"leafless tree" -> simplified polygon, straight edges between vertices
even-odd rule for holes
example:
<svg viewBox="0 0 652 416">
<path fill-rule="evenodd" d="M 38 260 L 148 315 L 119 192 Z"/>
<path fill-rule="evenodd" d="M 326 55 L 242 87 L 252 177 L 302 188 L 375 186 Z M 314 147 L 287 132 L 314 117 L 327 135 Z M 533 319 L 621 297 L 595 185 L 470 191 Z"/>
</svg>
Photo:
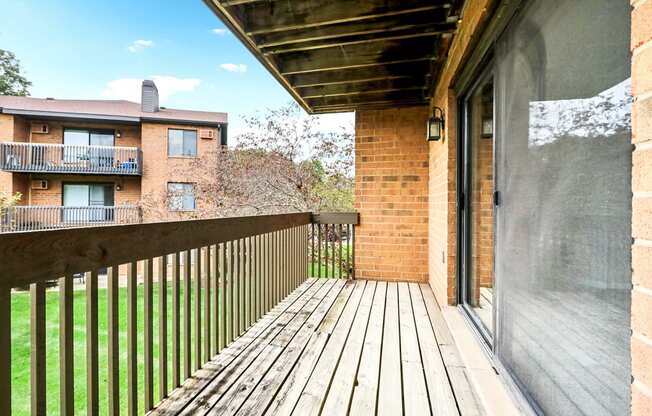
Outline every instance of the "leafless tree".
<svg viewBox="0 0 652 416">
<path fill-rule="evenodd" d="M 181 218 L 201 218 L 242 215 L 253 215 L 307 211 L 341 211 L 353 209 L 353 133 L 345 125 L 337 132 L 323 132 L 318 129 L 319 119 L 315 116 L 305 115 L 298 105 L 291 103 L 281 107 L 245 117 L 245 131 L 237 137 L 237 145 L 232 148 L 222 148 L 196 159 L 192 168 L 192 181 L 195 187 L 196 209 L 190 213 L 177 213 Z M 166 210 L 171 202 L 181 196 L 169 193 L 163 197 L 166 202 L 162 204 L 160 198 L 146 198 L 142 201 L 146 209 Z M 164 217 L 170 219 L 170 213 Z"/>
</svg>

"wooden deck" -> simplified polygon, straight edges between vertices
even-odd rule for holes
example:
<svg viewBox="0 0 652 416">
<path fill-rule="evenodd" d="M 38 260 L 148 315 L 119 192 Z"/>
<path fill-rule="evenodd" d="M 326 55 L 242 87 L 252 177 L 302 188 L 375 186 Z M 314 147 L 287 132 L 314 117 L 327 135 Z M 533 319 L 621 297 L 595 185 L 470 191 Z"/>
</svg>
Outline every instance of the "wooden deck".
<svg viewBox="0 0 652 416">
<path fill-rule="evenodd" d="M 152 415 L 234 415 L 372 415 L 479 415 L 484 414 L 473 391 L 438 306 L 428 285 L 335 279 L 309 279 L 260 320 L 248 331 L 219 354 L 152 411 Z"/>
</svg>

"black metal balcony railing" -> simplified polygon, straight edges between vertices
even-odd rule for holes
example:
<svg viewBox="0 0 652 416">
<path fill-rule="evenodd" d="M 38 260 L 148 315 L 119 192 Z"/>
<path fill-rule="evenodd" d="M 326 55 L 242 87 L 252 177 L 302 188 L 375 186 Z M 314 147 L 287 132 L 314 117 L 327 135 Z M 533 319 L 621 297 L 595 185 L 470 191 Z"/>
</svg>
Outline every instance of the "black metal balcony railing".
<svg viewBox="0 0 652 416">
<path fill-rule="evenodd" d="M 16 172 L 51 173 L 107 174 L 130 175 L 142 175 L 142 153 L 140 149 L 133 147 L 92 146 L 34 143 L 4 142 L 0 144 L 0 170 Z"/>
<path fill-rule="evenodd" d="M 84 206 L 80 207 L 60 206 L 18 206 L 0 209 L 0 232 L 30 231 L 58 229 L 63 228 L 93 226 L 139 223 L 142 218 L 140 209 L 135 206 L 126 205 L 122 206 Z"/>
<path fill-rule="evenodd" d="M 288 214 L 140 224 L 6 234 L 0 241 L 0 344 L 0 415 L 12 414 L 12 307 L 12 288 L 29 286 L 31 302 L 30 342 L 31 346 L 30 380 L 32 414 L 45 414 L 46 396 L 57 393 L 46 391 L 46 338 L 53 335 L 46 323 L 46 284 L 57 278 L 59 291 L 59 407 L 61 415 L 72 415 L 75 407 L 75 348 L 74 338 L 81 336 L 73 324 L 73 300 L 85 302 L 86 374 L 86 403 L 81 405 L 87 414 L 98 414 L 100 381 L 98 297 L 99 276 L 105 279 L 108 320 L 107 399 L 108 415 L 120 414 L 120 395 L 127 395 L 128 414 L 137 415 L 140 401 L 148 412 L 155 404 L 155 384 L 159 399 L 174 395 L 168 387 L 176 388 L 195 374 L 214 356 L 232 343 L 246 341 L 242 334 L 308 278 L 315 261 L 321 265 L 333 267 L 333 256 L 321 263 L 322 253 L 343 253 L 342 240 L 353 246 L 353 228 L 359 221 L 356 213 L 332 214 L 293 213 Z M 126 298 L 126 342 L 122 343 L 119 314 L 121 292 Z M 74 294 L 73 277 L 85 274 L 84 295 Z M 197 385 L 210 382 L 211 378 L 197 377 L 191 382 Z M 120 385 L 121 371 L 126 372 L 127 383 L 123 390 Z M 350 269 L 339 277 L 352 277 L 355 273 Z M 158 337 L 158 362 L 155 352 L 155 333 Z M 144 324 L 140 330 L 137 316 L 141 313 Z M 340 226 L 350 229 L 345 238 Z M 154 307 L 156 286 L 158 308 Z M 126 366 L 121 365 L 126 351 Z M 139 296 L 144 296 L 139 309 Z M 119 289 L 125 285 L 126 294 Z M 177 393 L 183 395 L 183 387 Z"/>
</svg>

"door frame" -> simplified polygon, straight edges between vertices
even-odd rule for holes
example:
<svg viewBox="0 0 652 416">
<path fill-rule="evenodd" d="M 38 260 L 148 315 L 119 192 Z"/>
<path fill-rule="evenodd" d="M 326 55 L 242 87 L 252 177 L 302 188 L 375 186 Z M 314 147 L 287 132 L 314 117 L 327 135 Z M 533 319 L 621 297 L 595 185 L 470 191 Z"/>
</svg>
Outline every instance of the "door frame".
<svg viewBox="0 0 652 416">
<path fill-rule="evenodd" d="M 471 219 L 472 207 L 471 192 L 468 192 L 474 174 L 471 167 L 472 157 L 470 130 L 470 125 L 473 121 L 470 114 L 469 103 L 471 96 L 476 90 L 480 86 L 489 79 L 494 77 L 494 60 L 490 53 L 478 68 L 471 83 L 457 98 L 458 106 L 458 127 L 459 131 L 457 143 L 457 184 L 456 189 L 457 205 L 456 209 L 457 221 L 457 301 L 458 305 L 472 324 L 473 328 L 484 342 L 484 346 L 493 353 L 495 351 L 494 342 L 496 335 L 496 295 L 495 254 L 496 217 L 497 211 L 495 201 L 492 205 L 493 215 L 493 247 L 494 251 L 493 274 L 493 286 L 494 294 L 492 302 L 492 323 L 491 328 L 487 328 L 470 306 L 467 301 L 471 286 L 469 271 L 471 267 L 472 249 L 469 245 L 472 241 L 472 230 L 469 226 Z M 493 93 L 494 104 L 492 109 L 494 124 L 492 154 L 492 168 L 495 193 L 496 173 L 496 117 L 495 82 Z"/>
</svg>

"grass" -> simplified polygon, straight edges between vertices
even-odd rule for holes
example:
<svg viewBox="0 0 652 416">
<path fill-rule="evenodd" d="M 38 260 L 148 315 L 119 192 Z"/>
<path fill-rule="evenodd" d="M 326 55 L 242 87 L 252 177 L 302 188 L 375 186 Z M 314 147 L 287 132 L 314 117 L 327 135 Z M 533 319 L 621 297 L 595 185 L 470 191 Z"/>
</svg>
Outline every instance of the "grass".
<svg viewBox="0 0 652 416">
<path fill-rule="evenodd" d="M 12 294 L 12 415 L 27 416 L 30 412 L 30 294 L 26 292 Z M 59 321 L 58 317 L 59 303 L 57 289 L 46 292 L 46 365 L 47 415 L 59 415 Z M 86 339 L 85 320 L 86 296 L 84 290 L 75 290 L 74 295 L 74 342 L 75 414 L 86 414 Z M 108 361 L 107 302 L 106 289 L 98 289 L 99 357 L 99 382 L 100 414 L 107 414 L 107 377 Z M 126 414 L 127 402 L 127 321 L 126 288 L 120 288 L 119 304 L 120 380 L 120 397 L 121 413 Z M 138 288 L 138 379 L 139 414 L 144 414 L 143 389 L 143 336 L 144 332 L 143 319 L 143 288 L 141 284 Z M 154 401 L 158 402 L 158 355 L 158 286 L 154 284 L 154 295 Z M 171 288 L 168 287 L 168 346 L 172 342 L 170 326 L 172 317 L 171 298 Z M 168 349 L 168 390 L 172 389 L 171 380 L 172 365 L 170 347 Z M 183 342 L 180 350 L 183 357 Z M 191 294 L 191 304 L 195 303 Z M 195 358 L 191 350 L 193 364 Z"/>
<path fill-rule="evenodd" d="M 352 256 L 353 258 L 352 247 L 349 249 L 349 243 L 343 241 L 341 250 L 342 256 L 342 271 L 341 276 L 339 268 L 340 252 L 339 245 L 333 247 L 330 243 L 326 249 L 322 248 L 321 255 L 321 264 L 314 262 L 310 262 L 308 266 L 309 277 L 333 277 L 337 278 L 342 277 L 347 277 L 347 271 L 345 270 L 348 257 L 348 264 L 352 267 Z M 333 254 L 335 254 L 335 267 L 333 270 Z M 326 265 L 326 255 L 328 259 L 328 261 Z M 319 272 L 321 268 L 321 274 Z"/>
</svg>

